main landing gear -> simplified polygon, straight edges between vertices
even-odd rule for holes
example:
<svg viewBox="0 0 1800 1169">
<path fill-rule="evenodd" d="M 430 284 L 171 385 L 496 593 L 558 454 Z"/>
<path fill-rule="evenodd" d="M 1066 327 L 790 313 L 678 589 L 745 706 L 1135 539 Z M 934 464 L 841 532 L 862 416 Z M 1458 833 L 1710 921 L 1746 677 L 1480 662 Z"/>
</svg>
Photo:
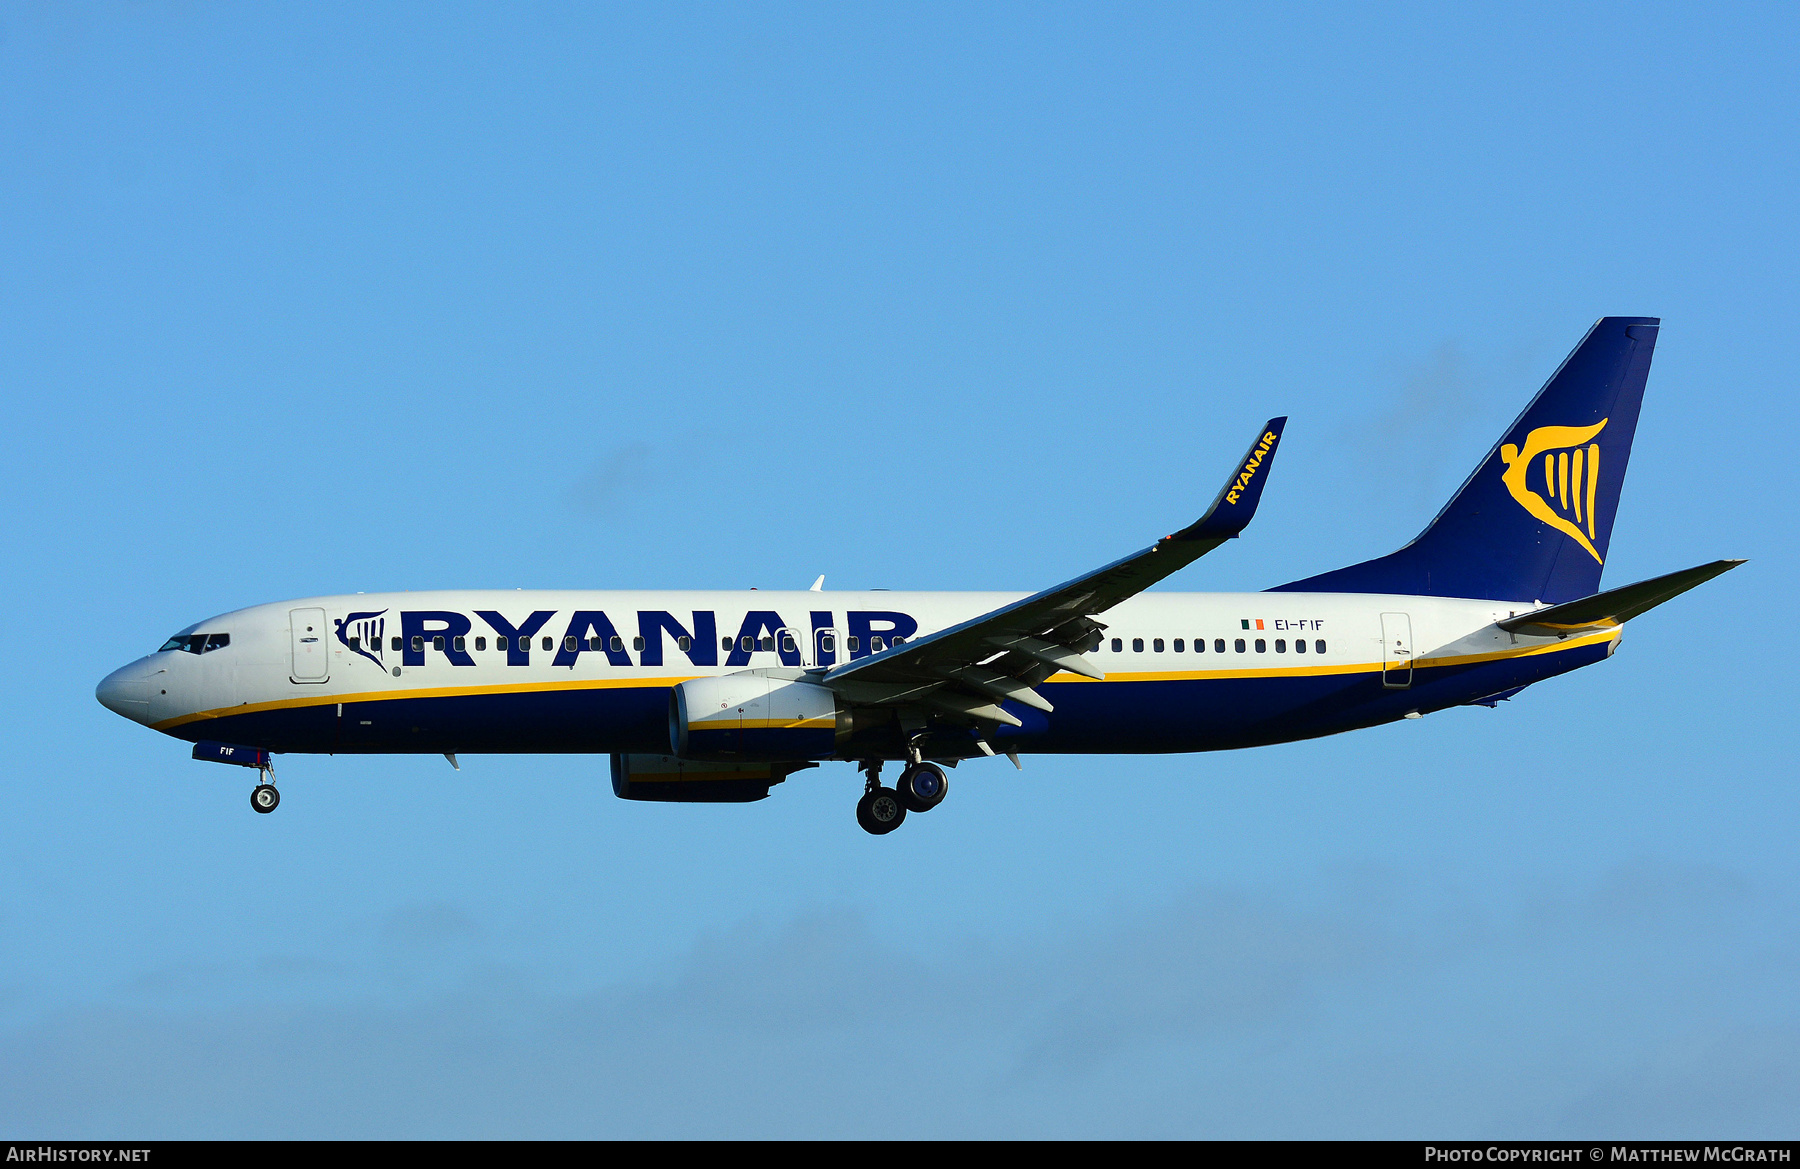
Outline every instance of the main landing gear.
<svg viewBox="0 0 1800 1169">
<path fill-rule="evenodd" d="M 914 761 L 905 766 L 894 788 L 882 787 L 879 777 L 882 764 L 880 760 L 869 760 L 860 765 L 866 776 L 865 794 L 858 802 L 856 812 L 859 825 L 870 834 L 883 835 L 899 827 L 909 812 L 927 812 L 941 803 L 947 793 L 947 777 L 943 769 L 930 762 Z"/>
</svg>

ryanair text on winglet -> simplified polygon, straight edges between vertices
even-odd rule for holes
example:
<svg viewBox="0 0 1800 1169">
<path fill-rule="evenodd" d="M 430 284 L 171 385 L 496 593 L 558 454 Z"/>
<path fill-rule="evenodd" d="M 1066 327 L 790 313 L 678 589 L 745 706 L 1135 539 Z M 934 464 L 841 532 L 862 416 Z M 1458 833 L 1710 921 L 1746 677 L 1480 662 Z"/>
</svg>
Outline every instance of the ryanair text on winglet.
<svg viewBox="0 0 1800 1169">
<path fill-rule="evenodd" d="M 1265 459 L 1279 438 L 1274 432 L 1265 432 L 1246 464 L 1226 493 L 1226 503 L 1236 504 L 1241 492 L 1247 489 Z"/>
</svg>

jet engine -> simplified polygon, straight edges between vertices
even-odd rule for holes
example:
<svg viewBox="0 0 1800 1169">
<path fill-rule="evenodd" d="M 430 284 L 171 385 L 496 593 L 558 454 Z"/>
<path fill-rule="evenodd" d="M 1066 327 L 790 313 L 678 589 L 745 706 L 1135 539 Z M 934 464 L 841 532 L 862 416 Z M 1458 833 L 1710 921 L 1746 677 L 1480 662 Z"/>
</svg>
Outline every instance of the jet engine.
<svg viewBox="0 0 1800 1169">
<path fill-rule="evenodd" d="M 670 735 L 673 754 L 683 759 L 737 762 L 822 759 L 834 755 L 840 729 L 847 734 L 851 725 L 846 713 L 841 718 L 838 697 L 827 687 L 755 674 L 736 674 L 688 680 L 673 688 L 670 709 Z"/>
</svg>

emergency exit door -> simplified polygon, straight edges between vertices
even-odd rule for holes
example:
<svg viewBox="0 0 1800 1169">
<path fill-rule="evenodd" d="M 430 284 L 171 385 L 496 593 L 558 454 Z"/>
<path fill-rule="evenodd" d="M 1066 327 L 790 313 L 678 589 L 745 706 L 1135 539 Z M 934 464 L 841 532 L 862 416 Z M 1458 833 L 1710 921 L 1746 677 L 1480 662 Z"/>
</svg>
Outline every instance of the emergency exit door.
<svg viewBox="0 0 1800 1169">
<path fill-rule="evenodd" d="M 1381 617 L 1383 644 L 1383 686 L 1390 689 L 1403 689 L 1411 687 L 1413 665 L 1413 647 L 1409 616 L 1404 613 L 1382 613 Z"/>
<path fill-rule="evenodd" d="M 292 661 L 290 679 L 296 683 L 322 683 L 328 680 L 329 668 L 325 613 L 323 609 L 308 608 L 290 611 Z"/>
</svg>

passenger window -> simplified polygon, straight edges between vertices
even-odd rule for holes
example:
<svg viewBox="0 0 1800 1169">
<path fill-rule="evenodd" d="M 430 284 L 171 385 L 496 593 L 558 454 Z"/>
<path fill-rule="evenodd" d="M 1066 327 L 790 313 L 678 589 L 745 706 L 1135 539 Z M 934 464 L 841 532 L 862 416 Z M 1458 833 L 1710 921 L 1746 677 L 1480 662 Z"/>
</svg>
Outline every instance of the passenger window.
<svg viewBox="0 0 1800 1169">
<path fill-rule="evenodd" d="M 497 636 L 495 640 L 495 649 L 501 651 L 506 651 L 509 647 L 509 641 L 507 637 L 503 636 Z"/>
<path fill-rule="evenodd" d="M 1134 638 L 1132 641 L 1132 652 L 1141 654 L 1144 650 L 1144 642 L 1142 638 Z"/>
<path fill-rule="evenodd" d="M 390 650 L 397 652 L 402 650 L 403 646 L 403 639 L 399 636 L 392 636 Z"/>
<path fill-rule="evenodd" d="M 354 651 L 359 650 L 360 638 L 352 636 L 348 640 L 348 646 Z"/>
<path fill-rule="evenodd" d="M 747 652 L 755 648 L 755 640 L 747 635 L 741 638 L 739 645 L 740 650 Z"/>
<path fill-rule="evenodd" d="M 1244 639 L 1235 639 L 1234 646 L 1235 652 L 1242 653 L 1246 652 L 1246 644 Z"/>
<path fill-rule="evenodd" d="M 854 635 L 847 636 L 847 648 L 849 652 L 854 653 L 858 651 L 860 639 Z"/>
<path fill-rule="evenodd" d="M 1316 653 L 1323 654 L 1327 652 L 1326 647 L 1326 642 L 1321 639 L 1314 641 L 1314 649 Z"/>
<path fill-rule="evenodd" d="M 764 637 L 759 639 L 759 650 L 763 652 L 773 652 L 775 647 L 773 637 Z"/>
<path fill-rule="evenodd" d="M 1287 644 L 1285 639 L 1276 639 L 1275 644 L 1275 652 L 1280 653 L 1285 653 L 1287 649 Z"/>
<path fill-rule="evenodd" d="M 437 635 L 433 637 L 433 650 L 439 652 L 444 651 L 445 641 L 443 635 Z"/>
<path fill-rule="evenodd" d="M 464 636 L 455 636 L 452 643 L 453 647 L 456 652 L 464 652 L 466 648 Z"/>
<path fill-rule="evenodd" d="M 611 651 L 616 653 L 623 651 L 623 641 L 621 637 L 616 635 L 610 638 L 609 645 Z"/>
<path fill-rule="evenodd" d="M 1226 644 L 1224 639 L 1220 638 L 1214 640 L 1214 652 L 1223 653 L 1226 651 Z M 1243 647 L 1240 639 L 1238 646 L 1238 652 L 1242 652 Z"/>
<path fill-rule="evenodd" d="M 477 636 L 475 644 L 476 651 L 485 651 L 487 647 L 485 636 Z"/>
<path fill-rule="evenodd" d="M 1184 652 L 1184 639 L 1174 639 L 1172 647 L 1173 652 L 1179 653 Z"/>
<path fill-rule="evenodd" d="M 870 648 L 872 652 L 880 652 L 885 649 L 884 639 L 880 636 L 871 636 L 870 641 Z"/>
<path fill-rule="evenodd" d="M 577 651 L 580 644 L 579 640 L 573 635 L 566 635 L 564 639 L 563 647 L 565 651 L 570 652 Z"/>
<path fill-rule="evenodd" d="M 542 650 L 548 651 L 554 649 L 554 638 L 546 636 L 541 639 Z"/>
<path fill-rule="evenodd" d="M 904 644 L 906 639 L 903 637 L 893 637 L 890 644 L 894 647 L 898 647 Z"/>
<path fill-rule="evenodd" d="M 633 638 L 633 649 L 637 652 L 642 652 L 645 646 L 644 639 L 640 636 Z"/>
<path fill-rule="evenodd" d="M 1123 651 L 1123 644 L 1122 639 L 1115 638 L 1111 640 L 1111 652 L 1118 653 Z"/>
<path fill-rule="evenodd" d="M 791 635 L 784 633 L 781 637 L 781 648 L 784 653 L 793 653 L 797 652 L 796 647 Z"/>
<path fill-rule="evenodd" d="M 1303 654 L 1307 652 L 1307 643 L 1305 639 L 1296 639 L 1294 645 L 1295 652 Z"/>
<path fill-rule="evenodd" d="M 1255 639 L 1255 649 L 1257 653 L 1265 653 L 1267 650 L 1267 644 L 1265 639 Z"/>
<path fill-rule="evenodd" d="M 1165 646 L 1164 639 L 1158 638 L 1153 640 L 1152 645 L 1153 652 L 1159 653 L 1164 652 Z"/>
<path fill-rule="evenodd" d="M 423 652 L 423 637 L 420 635 L 416 635 L 411 638 L 411 648 L 413 652 Z"/>
<path fill-rule="evenodd" d="M 831 634 L 827 633 L 821 635 L 819 639 L 819 645 L 821 653 L 831 653 L 835 652 L 835 642 L 834 638 Z"/>
<path fill-rule="evenodd" d="M 1206 652 L 1207 645 L 1205 639 L 1197 638 L 1193 640 L 1194 652 L 1198 653 L 1202 653 Z"/>
<path fill-rule="evenodd" d="M 685 653 L 690 651 L 692 646 L 692 640 L 689 636 L 684 635 L 677 637 L 677 645 L 679 650 Z"/>
<path fill-rule="evenodd" d="M 595 634 L 588 637 L 587 644 L 588 651 L 595 652 L 600 651 L 602 642 L 599 635 Z"/>
</svg>

